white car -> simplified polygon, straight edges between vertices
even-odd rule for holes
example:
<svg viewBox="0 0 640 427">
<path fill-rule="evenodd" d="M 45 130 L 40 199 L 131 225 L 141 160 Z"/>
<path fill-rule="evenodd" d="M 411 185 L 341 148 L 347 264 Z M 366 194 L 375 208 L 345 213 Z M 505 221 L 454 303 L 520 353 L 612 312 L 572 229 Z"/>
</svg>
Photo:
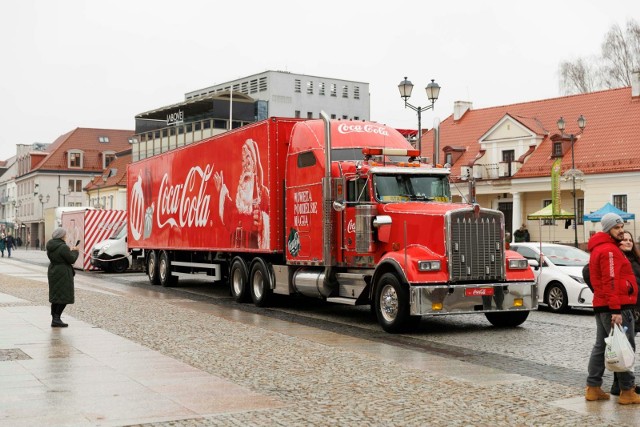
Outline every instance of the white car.
<svg viewBox="0 0 640 427">
<path fill-rule="evenodd" d="M 538 286 L 538 303 L 546 304 L 552 312 L 566 312 L 570 307 L 579 308 L 592 308 L 593 294 L 586 284 L 582 276 L 582 269 L 589 261 L 589 253 L 571 246 L 549 243 L 529 242 L 525 243 L 513 243 L 509 247 L 528 259 L 536 278 Z M 540 262 L 540 253 L 542 249 L 543 263 Z"/>
</svg>

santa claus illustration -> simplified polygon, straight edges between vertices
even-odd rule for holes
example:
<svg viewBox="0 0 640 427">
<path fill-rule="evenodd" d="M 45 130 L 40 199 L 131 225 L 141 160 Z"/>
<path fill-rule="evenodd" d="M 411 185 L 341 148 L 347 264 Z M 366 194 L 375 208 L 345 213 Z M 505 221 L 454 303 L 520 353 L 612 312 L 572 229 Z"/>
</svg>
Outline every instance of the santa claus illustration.
<svg viewBox="0 0 640 427">
<path fill-rule="evenodd" d="M 214 181 L 216 188 L 219 192 L 219 216 L 225 227 L 230 231 L 232 248 L 253 248 L 266 249 L 269 245 L 269 190 L 264 184 L 264 175 L 257 143 L 251 139 L 247 139 L 242 147 L 242 170 L 240 174 L 234 200 L 231 197 L 229 189 L 225 183 L 222 170 L 214 174 Z"/>
</svg>

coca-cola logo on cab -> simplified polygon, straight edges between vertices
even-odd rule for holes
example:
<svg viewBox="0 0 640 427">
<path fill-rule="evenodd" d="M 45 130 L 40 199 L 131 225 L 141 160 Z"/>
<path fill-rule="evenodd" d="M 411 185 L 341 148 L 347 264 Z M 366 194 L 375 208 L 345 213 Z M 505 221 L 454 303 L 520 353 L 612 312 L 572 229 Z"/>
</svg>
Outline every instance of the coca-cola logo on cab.
<svg viewBox="0 0 640 427">
<path fill-rule="evenodd" d="M 388 130 L 382 126 L 378 126 L 370 124 L 352 123 L 339 123 L 337 131 L 342 134 L 357 133 L 368 133 L 377 134 L 385 136 L 389 136 Z"/>
</svg>

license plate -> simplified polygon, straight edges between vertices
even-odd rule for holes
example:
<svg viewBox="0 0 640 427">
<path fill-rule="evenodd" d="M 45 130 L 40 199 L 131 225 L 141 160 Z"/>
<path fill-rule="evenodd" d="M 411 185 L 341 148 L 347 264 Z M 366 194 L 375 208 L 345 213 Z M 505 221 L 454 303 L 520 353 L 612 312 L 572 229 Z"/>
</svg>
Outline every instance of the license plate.
<svg viewBox="0 0 640 427">
<path fill-rule="evenodd" d="M 494 289 L 495 288 L 492 287 L 488 288 L 469 288 L 465 289 L 465 296 L 493 296 L 494 294 Z"/>
</svg>

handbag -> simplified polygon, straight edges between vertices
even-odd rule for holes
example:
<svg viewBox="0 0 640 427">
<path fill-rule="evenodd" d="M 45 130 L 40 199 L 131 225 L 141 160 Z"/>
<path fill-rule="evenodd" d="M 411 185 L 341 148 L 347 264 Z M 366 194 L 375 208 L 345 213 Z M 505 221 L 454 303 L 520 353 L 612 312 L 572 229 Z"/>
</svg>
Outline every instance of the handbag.
<svg viewBox="0 0 640 427">
<path fill-rule="evenodd" d="M 633 371 L 635 359 L 635 352 L 620 325 L 616 324 L 611 328 L 610 335 L 605 340 L 606 345 L 605 352 L 605 367 L 612 372 L 620 372 Z"/>
</svg>

